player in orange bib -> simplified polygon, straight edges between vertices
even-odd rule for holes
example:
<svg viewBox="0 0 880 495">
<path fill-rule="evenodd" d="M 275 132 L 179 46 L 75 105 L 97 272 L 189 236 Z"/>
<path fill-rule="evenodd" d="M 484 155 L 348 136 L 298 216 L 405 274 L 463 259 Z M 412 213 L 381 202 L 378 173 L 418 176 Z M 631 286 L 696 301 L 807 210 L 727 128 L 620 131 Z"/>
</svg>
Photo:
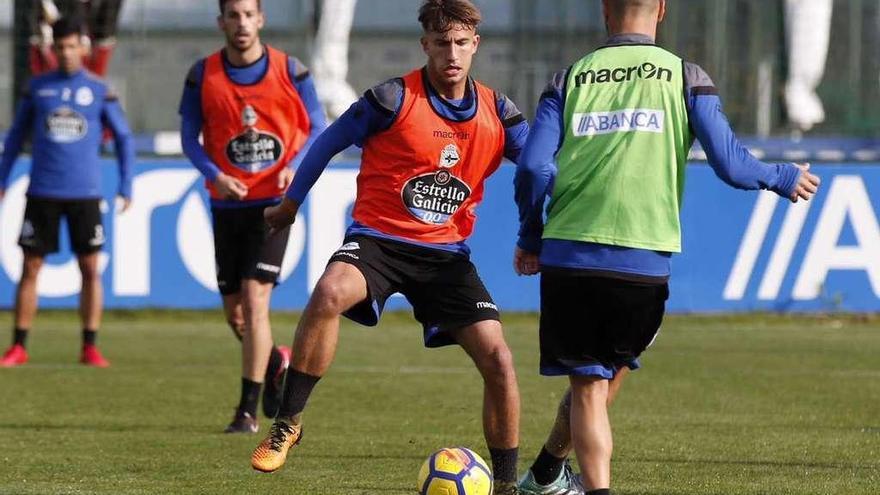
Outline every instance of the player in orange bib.
<svg viewBox="0 0 880 495">
<path fill-rule="evenodd" d="M 476 207 L 482 199 L 484 183 L 505 157 L 516 160 L 528 133 L 528 124 L 512 102 L 505 96 L 469 77 L 469 71 L 481 37 L 475 33 L 481 14 L 469 0 L 430 0 L 423 3 L 419 18 L 425 31 L 421 41 L 428 62 L 423 68 L 373 87 L 318 138 L 306 157 L 283 203 L 266 211 L 266 221 L 275 229 L 288 229 L 306 195 L 333 155 L 354 144 L 364 148 L 353 215 L 344 244 L 332 257 L 312 295 L 297 329 L 294 344 L 295 354 L 287 373 L 282 405 L 270 434 L 253 454 L 252 466 L 259 471 L 274 471 L 282 466 L 289 448 L 301 439 L 302 413 L 312 389 L 331 364 L 337 341 L 341 314 L 365 325 L 376 325 L 385 302 L 393 293 L 402 293 L 413 306 L 415 317 L 423 326 L 426 347 L 459 344 L 473 360 L 485 381 L 483 416 L 484 431 L 492 461 L 496 494 L 515 493 L 519 408 L 519 397 L 511 353 L 504 339 L 497 308 L 470 260 L 466 240 L 474 229 Z"/>
<path fill-rule="evenodd" d="M 259 34 L 264 18 L 259 0 L 219 0 L 220 13 L 218 23 L 226 38 L 225 48 L 196 63 L 189 73 L 181 104 L 182 140 L 185 153 L 205 177 L 211 200 L 218 285 L 228 322 L 242 342 L 242 385 L 240 401 L 227 433 L 253 433 L 257 432 L 256 410 L 262 388 L 264 414 L 274 418 L 280 401 L 281 383 L 290 355 L 289 348 L 273 345 L 268 313 L 271 290 L 277 282 L 289 236 L 289 228 L 270 233 L 262 218 L 265 207 L 278 204 L 292 179 L 297 160 L 326 125 L 309 72 L 298 60 L 260 42 Z M 204 146 L 197 140 L 202 133 Z"/>
</svg>

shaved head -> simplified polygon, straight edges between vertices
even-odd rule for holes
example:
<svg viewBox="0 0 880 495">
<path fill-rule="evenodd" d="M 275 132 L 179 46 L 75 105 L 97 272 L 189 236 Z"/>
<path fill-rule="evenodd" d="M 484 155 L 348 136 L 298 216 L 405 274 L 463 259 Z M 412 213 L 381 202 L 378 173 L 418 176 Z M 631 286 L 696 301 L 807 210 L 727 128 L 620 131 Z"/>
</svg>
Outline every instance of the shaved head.
<svg viewBox="0 0 880 495">
<path fill-rule="evenodd" d="M 660 6 L 660 0 L 608 0 L 605 2 L 609 14 L 620 16 L 627 15 L 651 15 L 656 13 Z"/>
<path fill-rule="evenodd" d="M 639 33 L 647 35 L 653 38 L 656 37 L 657 24 L 663 20 L 666 10 L 666 0 L 602 0 L 606 25 L 610 35 L 622 33 Z"/>
</svg>

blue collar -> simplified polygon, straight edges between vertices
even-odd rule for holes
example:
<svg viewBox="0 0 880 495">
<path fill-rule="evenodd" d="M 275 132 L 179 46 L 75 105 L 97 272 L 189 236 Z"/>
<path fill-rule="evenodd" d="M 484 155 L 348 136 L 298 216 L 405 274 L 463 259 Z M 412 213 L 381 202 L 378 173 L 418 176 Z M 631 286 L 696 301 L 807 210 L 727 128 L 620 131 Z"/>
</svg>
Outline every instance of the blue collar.
<svg viewBox="0 0 880 495">
<path fill-rule="evenodd" d="M 58 79 L 74 79 L 84 74 L 86 69 L 81 68 L 78 70 L 70 74 L 65 73 L 63 70 L 59 69 L 55 71 L 55 77 Z"/>
<path fill-rule="evenodd" d="M 445 119 L 457 122 L 463 122 L 472 119 L 476 114 L 477 106 L 476 89 L 473 80 L 468 76 L 466 91 L 463 100 L 448 100 L 441 96 L 430 83 L 427 73 L 427 69 L 423 68 L 422 77 L 424 86 L 429 97 L 429 103 L 436 114 Z"/>
</svg>

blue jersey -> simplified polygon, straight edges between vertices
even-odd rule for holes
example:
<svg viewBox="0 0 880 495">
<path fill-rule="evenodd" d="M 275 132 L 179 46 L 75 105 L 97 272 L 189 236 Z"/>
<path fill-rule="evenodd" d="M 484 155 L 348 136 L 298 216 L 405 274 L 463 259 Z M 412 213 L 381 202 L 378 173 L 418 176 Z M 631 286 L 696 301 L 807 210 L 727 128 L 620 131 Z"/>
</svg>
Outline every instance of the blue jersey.
<svg viewBox="0 0 880 495">
<path fill-rule="evenodd" d="M 105 82 L 85 69 L 70 75 L 57 71 L 38 76 L 30 81 L 17 111 L 11 128 L 7 136 L 0 166 L 0 188 L 6 189 L 11 169 L 27 136 L 32 137 L 33 157 L 28 192 L 29 196 L 59 199 L 93 199 L 102 197 L 100 162 L 99 157 L 104 125 L 110 128 L 114 135 L 120 172 L 119 196 L 131 197 L 131 172 L 135 160 L 133 139 L 120 104 Z"/>
</svg>

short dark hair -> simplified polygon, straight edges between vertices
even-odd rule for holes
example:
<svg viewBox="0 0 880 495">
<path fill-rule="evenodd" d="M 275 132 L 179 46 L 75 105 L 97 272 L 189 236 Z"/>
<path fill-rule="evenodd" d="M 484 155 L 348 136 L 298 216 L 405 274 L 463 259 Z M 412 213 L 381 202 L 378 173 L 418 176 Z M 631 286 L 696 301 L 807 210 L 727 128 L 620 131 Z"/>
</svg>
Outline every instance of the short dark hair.
<svg viewBox="0 0 880 495">
<path fill-rule="evenodd" d="M 426 0 L 419 10 L 419 21 L 426 32 L 446 33 L 455 25 L 461 25 L 475 30 L 482 20 L 480 10 L 469 0 Z"/>
<path fill-rule="evenodd" d="M 62 17 L 55 22 L 52 26 L 54 40 L 58 40 L 73 35 L 79 36 L 84 34 L 83 24 L 81 20 L 75 17 Z"/>
<path fill-rule="evenodd" d="M 225 13 L 225 9 L 226 5 L 229 1 L 234 1 L 232 0 L 218 0 L 219 2 L 219 8 L 221 15 Z M 262 10 L 261 0 L 257 0 L 258 10 Z"/>
</svg>

